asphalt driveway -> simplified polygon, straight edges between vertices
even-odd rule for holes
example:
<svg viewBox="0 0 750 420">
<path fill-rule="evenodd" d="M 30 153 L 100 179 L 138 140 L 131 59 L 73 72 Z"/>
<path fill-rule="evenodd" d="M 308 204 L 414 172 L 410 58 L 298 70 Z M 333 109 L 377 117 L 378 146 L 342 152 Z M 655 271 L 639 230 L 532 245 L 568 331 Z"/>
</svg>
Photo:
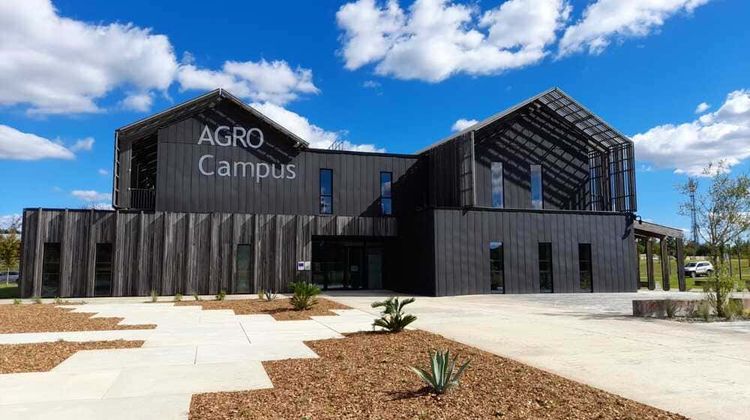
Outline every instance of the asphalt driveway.
<svg viewBox="0 0 750 420">
<path fill-rule="evenodd" d="M 540 368 L 653 406 L 700 419 L 745 419 L 750 411 L 750 323 L 746 321 L 729 323 L 691 324 L 671 321 L 634 318 L 630 316 L 632 299 L 664 297 L 668 292 L 642 292 L 629 294 L 481 295 L 437 298 L 419 297 L 408 309 L 419 317 L 417 327 L 499 355 L 505 356 Z M 369 305 L 386 293 L 355 294 L 333 293 L 331 298 L 352 307 L 376 313 Z M 669 295 L 698 298 L 700 294 L 670 293 Z"/>
</svg>

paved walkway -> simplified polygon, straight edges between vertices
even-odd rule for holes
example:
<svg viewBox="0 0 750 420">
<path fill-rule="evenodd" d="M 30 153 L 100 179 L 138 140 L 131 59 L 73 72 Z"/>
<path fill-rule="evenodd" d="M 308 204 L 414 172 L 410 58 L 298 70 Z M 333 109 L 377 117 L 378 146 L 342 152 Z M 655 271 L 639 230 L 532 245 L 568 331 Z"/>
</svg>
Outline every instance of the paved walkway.
<svg viewBox="0 0 750 420">
<path fill-rule="evenodd" d="M 416 302 L 406 308 L 419 317 L 415 326 L 499 355 L 505 356 L 644 403 L 699 419 L 747 419 L 750 414 L 750 323 L 746 321 L 729 323 L 695 324 L 632 317 L 632 299 L 664 297 L 668 292 L 622 294 L 483 295 L 439 298 L 418 297 Z M 330 296 L 335 300 L 361 310 L 377 313 L 368 305 L 381 296 L 343 293 Z M 700 294 L 670 293 L 671 296 L 700 297 Z"/>
<path fill-rule="evenodd" d="M 338 316 L 318 316 L 302 321 L 276 321 L 269 315 L 236 315 L 230 310 L 203 310 L 198 306 L 174 306 L 170 304 L 105 303 L 73 306 L 75 312 L 95 312 L 97 317 L 123 317 L 121 324 L 157 324 L 157 329 L 52 333 L 0 334 L 0 344 L 45 342 L 61 339 L 72 341 L 123 340 L 146 340 L 142 348 L 79 351 L 49 372 L 27 373 L 0 375 L 0 420 L 17 419 L 183 419 L 187 418 L 192 393 L 250 390 L 273 387 L 262 365 L 261 361 L 294 358 L 313 358 L 318 356 L 302 341 L 343 337 L 342 333 L 370 330 L 373 317 L 358 310 L 337 310 Z"/>
</svg>

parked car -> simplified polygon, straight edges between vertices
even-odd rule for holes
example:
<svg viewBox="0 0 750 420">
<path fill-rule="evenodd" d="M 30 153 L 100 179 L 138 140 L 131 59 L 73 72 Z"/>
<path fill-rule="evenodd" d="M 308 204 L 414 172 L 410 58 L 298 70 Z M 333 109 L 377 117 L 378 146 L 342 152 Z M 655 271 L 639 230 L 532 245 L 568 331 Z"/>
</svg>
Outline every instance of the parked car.
<svg viewBox="0 0 750 420">
<path fill-rule="evenodd" d="M 0 282 L 5 282 L 6 280 L 6 274 L 7 276 L 7 281 L 10 282 L 17 282 L 19 278 L 19 273 L 14 271 L 10 271 L 9 273 L 3 272 L 5 271 L 0 271 Z"/>
<path fill-rule="evenodd" d="M 707 261 L 695 261 L 693 262 L 689 262 L 684 268 L 685 275 L 689 276 L 694 278 L 700 276 L 710 276 L 714 269 L 713 265 Z"/>
</svg>

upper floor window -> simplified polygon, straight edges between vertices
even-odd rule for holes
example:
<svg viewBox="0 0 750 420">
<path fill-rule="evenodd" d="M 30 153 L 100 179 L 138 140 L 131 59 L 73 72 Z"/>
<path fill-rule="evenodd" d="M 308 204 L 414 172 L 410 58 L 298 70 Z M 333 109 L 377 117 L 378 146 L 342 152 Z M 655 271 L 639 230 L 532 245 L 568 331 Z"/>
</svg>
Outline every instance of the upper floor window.
<svg viewBox="0 0 750 420">
<path fill-rule="evenodd" d="M 503 164 L 500 162 L 491 162 L 491 181 L 492 203 L 492 207 L 497 208 L 504 208 L 504 196 L 503 173 Z"/>
<path fill-rule="evenodd" d="M 542 165 L 531 165 L 530 167 L 531 195 L 531 200 L 532 208 L 537 209 L 543 209 L 543 197 L 542 174 Z"/>
<path fill-rule="evenodd" d="M 392 207 L 392 172 L 380 172 L 380 193 L 381 215 L 392 215 L 393 210 Z"/>
<path fill-rule="evenodd" d="M 332 186 L 333 182 L 333 171 L 330 169 L 320 169 L 319 181 L 320 185 L 320 214 L 332 214 L 333 208 Z"/>
</svg>

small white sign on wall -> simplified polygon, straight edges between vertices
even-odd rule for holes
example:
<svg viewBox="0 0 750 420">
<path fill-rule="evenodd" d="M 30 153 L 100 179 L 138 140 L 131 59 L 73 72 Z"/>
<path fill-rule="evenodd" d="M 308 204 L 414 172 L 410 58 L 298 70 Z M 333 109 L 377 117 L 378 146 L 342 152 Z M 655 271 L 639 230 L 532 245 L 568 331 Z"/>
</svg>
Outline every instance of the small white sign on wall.
<svg viewBox="0 0 750 420">
<path fill-rule="evenodd" d="M 297 264 L 297 271 L 310 271 L 311 269 L 311 262 L 309 261 L 298 261 Z"/>
</svg>

